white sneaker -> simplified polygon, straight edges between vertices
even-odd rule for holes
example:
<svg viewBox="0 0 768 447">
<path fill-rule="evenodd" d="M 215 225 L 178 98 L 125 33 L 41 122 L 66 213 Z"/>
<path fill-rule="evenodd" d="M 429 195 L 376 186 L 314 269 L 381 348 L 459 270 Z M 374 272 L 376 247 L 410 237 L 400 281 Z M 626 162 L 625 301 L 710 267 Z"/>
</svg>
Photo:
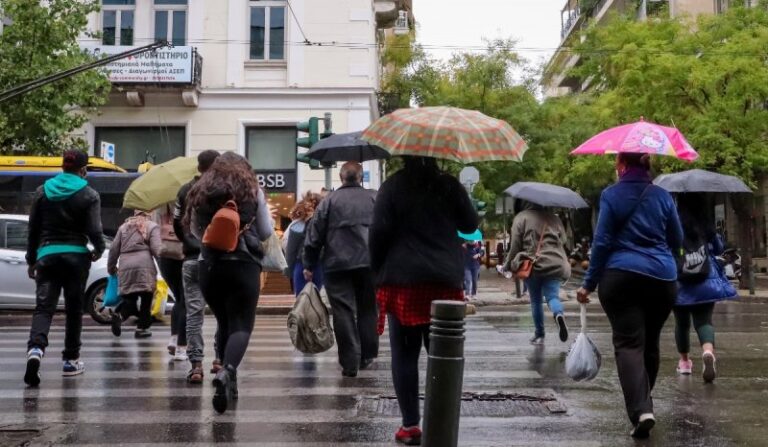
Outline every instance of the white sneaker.
<svg viewBox="0 0 768 447">
<path fill-rule="evenodd" d="M 705 351 L 702 356 L 703 367 L 702 374 L 703 379 L 705 383 L 709 383 L 713 382 L 716 377 L 716 369 L 715 365 L 716 361 L 714 354 L 710 351 Z"/>
<path fill-rule="evenodd" d="M 83 362 L 78 359 L 76 360 L 70 360 L 64 361 L 62 371 L 62 376 L 73 376 L 81 374 L 85 371 L 85 366 Z"/>
<path fill-rule="evenodd" d="M 178 346 L 175 350 L 175 354 L 173 356 L 173 360 L 176 361 L 187 361 L 188 357 L 186 353 L 186 347 L 182 346 Z"/>
<path fill-rule="evenodd" d="M 176 354 L 177 342 L 177 336 L 171 336 L 169 342 L 167 346 L 168 352 L 172 357 Z"/>
</svg>

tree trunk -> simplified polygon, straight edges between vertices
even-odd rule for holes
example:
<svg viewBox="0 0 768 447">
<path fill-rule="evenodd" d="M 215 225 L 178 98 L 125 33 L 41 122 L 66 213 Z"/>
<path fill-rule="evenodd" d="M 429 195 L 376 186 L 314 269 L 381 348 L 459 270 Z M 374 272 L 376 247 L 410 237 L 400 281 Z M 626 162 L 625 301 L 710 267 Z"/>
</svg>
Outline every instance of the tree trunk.
<svg viewBox="0 0 768 447">
<path fill-rule="evenodd" d="M 731 196 L 733 208 L 738 218 L 738 229 L 741 259 L 741 268 L 740 289 L 745 290 L 750 288 L 750 282 L 752 266 L 753 250 L 754 243 L 753 238 L 753 209 L 752 196 L 745 194 L 735 194 Z"/>
</svg>

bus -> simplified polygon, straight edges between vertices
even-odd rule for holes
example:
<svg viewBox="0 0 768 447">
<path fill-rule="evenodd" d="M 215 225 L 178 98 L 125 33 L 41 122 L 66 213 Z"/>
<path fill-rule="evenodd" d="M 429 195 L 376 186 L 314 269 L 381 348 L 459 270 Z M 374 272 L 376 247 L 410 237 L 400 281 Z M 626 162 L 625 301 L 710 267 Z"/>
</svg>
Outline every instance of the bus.
<svg viewBox="0 0 768 447">
<path fill-rule="evenodd" d="M 61 168 L 62 160 L 61 156 L 52 157 L 46 156 L 4 156 L 0 155 L 0 172 L 17 172 L 21 171 L 28 172 L 60 172 Z M 98 157 L 89 157 L 89 163 L 86 169 L 90 172 L 113 172 L 124 173 L 127 171 L 114 164 L 108 162 Z"/>
</svg>

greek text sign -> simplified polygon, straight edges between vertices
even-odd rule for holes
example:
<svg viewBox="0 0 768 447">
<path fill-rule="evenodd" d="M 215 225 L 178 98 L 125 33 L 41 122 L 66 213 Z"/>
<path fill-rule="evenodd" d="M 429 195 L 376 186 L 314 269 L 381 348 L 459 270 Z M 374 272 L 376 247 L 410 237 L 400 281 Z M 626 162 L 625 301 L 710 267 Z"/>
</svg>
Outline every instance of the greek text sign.
<svg viewBox="0 0 768 447">
<path fill-rule="evenodd" d="M 111 63 L 105 66 L 109 79 L 113 83 L 192 83 L 194 61 L 193 48 L 189 46 L 179 46 L 171 48 L 164 48 L 128 57 Z M 84 48 L 98 57 L 106 55 L 112 55 L 127 51 L 133 48 L 128 46 L 99 46 Z"/>
</svg>

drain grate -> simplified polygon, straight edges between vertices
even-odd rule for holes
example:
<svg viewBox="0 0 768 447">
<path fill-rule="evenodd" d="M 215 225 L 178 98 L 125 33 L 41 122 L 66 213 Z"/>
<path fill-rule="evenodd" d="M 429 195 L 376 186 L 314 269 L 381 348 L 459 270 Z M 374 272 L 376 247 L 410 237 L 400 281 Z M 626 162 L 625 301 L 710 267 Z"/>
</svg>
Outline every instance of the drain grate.
<svg viewBox="0 0 768 447">
<path fill-rule="evenodd" d="M 461 411 L 461 417 L 512 417 L 535 416 L 549 416 L 555 414 L 563 414 L 567 412 L 565 404 L 559 401 L 553 394 L 534 395 L 498 392 L 500 393 L 466 393 L 462 394 Z M 380 396 L 363 396 L 359 398 L 358 407 L 358 414 L 362 415 L 395 417 L 401 415 L 395 395 L 382 395 Z M 422 404 L 425 396 L 421 395 Z"/>
</svg>

